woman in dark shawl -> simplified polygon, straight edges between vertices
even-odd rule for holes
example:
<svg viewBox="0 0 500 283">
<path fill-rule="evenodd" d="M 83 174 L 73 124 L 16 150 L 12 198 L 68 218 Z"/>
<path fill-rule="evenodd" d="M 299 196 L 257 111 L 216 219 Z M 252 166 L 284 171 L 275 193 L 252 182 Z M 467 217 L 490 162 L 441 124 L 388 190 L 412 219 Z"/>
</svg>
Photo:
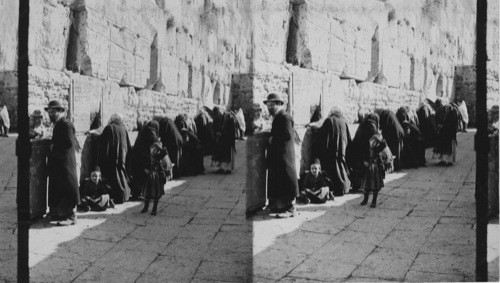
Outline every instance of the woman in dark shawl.
<svg viewBox="0 0 500 283">
<path fill-rule="evenodd" d="M 132 161 L 133 159 L 132 168 L 132 175 L 133 177 L 131 185 L 132 193 L 131 191 L 132 196 L 131 200 L 139 200 L 139 196 L 141 195 L 143 186 L 146 182 L 148 176 L 145 170 L 149 168 L 151 163 L 150 149 L 151 145 L 159 139 L 159 123 L 153 120 L 148 122 L 144 128 L 140 131 L 134 144 L 133 150 Z"/>
<path fill-rule="evenodd" d="M 198 111 L 197 115 L 194 119 L 198 133 L 198 137 L 201 141 L 203 153 L 204 156 L 211 155 L 215 144 L 215 137 L 213 125 L 213 120 L 210 115 L 206 111 L 204 107 Z"/>
<path fill-rule="evenodd" d="M 441 161 L 437 165 L 446 166 L 452 166 L 454 161 L 455 163 L 457 142 L 456 136 L 458 128 L 458 110 L 450 104 L 439 106 L 436 112 L 437 135 L 437 139 L 436 144 L 434 148 L 434 153 L 433 158 L 437 158 Z"/>
<path fill-rule="evenodd" d="M 420 129 L 424 138 L 424 143 L 426 148 L 433 147 L 435 143 L 437 134 L 437 130 L 435 118 L 435 112 L 433 108 L 429 104 L 425 102 L 421 102 L 417 111 L 417 115 L 419 119 L 420 125 Z"/>
<path fill-rule="evenodd" d="M 192 118 L 191 118 L 186 114 L 179 114 L 175 119 L 175 123 L 183 139 L 183 145 L 182 154 L 179 167 L 180 175 L 185 176 L 204 174 L 204 166 L 203 159 L 202 146 L 197 134 L 197 128 Z"/>
<path fill-rule="evenodd" d="M 351 182 L 352 188 L 351 193 L 355 193 L 359 191 L 361 187 L 361 181 L 364 175 L 365 171 L 364 161 L 370 159 L 370 148 L 369 141 L 371 137 L 379 131 L 379 116 L 375 113 L 368 113 L 364 118 L 363 122 L 360 124 L 352 141 L 347 148 L 346 159 L 348 165 L 351 169 Z"/>
<path fill-rule="evenodd" d="M 178 178 L 180 175 L 180 161 L 182 154 L 183 139 L 173 120 L 167 117 L 156 117 L 153 119 L 159 123 L 159 136 L 163 145 L 167 150 L 171 162 L 175 164 L 172 170 L 173 178 Z"/>
<path fill-rule="evenodd" d="M 348 191 L 350 187 L 349 172 L 346 161 L 346 149 L 351 142 L 351 138 L 347 122 L 343 117 L 339 109 L 335 107 L 330 111 L 329 116 L 323 123 L 317 134 L 319 142 L 318 146 L 313 148 L 315 158 L 319 158 L 327 175 L 333 183 L 333 192 L 335 196 L 341 196 Z"/>
<path fill-rule="evenodd" d="M 395 157 L 394 164 L 394 171 L 399 171 L 402 167 L 401 160 L 402 162 L 402 155 L 404 135 L 404 131 L 394 112 L 390 110 L 384 109 L 376 109 L 375 112 L 379 115 L 380 119 L 380 130 L 382 131 L 382 135 L 391 151 L 392 155 Z"/>
<path fill-rule="evenodd" d="M 214 155 L 212 159 L 216 164 L 219 168 L 215 173 L 220 173 L 229 174 L 234 168 L 235 151 L 236 153 L 235 145 L 236 131 L 238 131 L 236 118 L 232 112 L 226 112 L 222 115 L 223 119 L 221 129 L 216 133 L 216 145 L 214 151 Z"/>
<path fill-rule="evenodd" d="M 113 114 L 110 119 L 108 124 L 104 129 L 99 139 L 98 162 L 103 178 L 106 179 L 111 188 L 111 197 L 116 204 L 120 204 L 128 200 L 130 195 L 130 189 L 129 185 L 130 179 L 129 175 L 130 169 L 130 156 L 131 145 L 128 134 L 119 114 Z"/>
<path fill-rule="evenodd" d="M 404 140 L 403 160 L 405 161 L 405 168 L 417 168 L 425 165 L 426 162 L 425 157 L 425 147 L 423 135 L 418 127 L 412 123 L 405 121 L 403 124 L 403 128 L 405 133 Z"/>
</svg>

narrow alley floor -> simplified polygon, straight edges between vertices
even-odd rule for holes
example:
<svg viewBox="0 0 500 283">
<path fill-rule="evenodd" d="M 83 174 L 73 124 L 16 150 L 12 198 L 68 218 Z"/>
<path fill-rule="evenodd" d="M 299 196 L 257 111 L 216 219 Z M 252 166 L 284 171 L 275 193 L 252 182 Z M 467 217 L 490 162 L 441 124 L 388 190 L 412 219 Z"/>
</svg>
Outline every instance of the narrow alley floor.
<svg viewBox="0 0 500 283">
<path fill-rule="evenodd" d="M 79 213 L 76 225 L 67 227 L 56 227 L 45 221 L 34 222 L 30 230 L 30 278 L 32 282 L 233 282 L 398 281 L 474 281 L 475 263 L 475 153 L 472 148 L 474 131 L 458 135 L 459 143 L 457 162 L 453 167 L 437 167 L 428 150 L 428 167 L 394 173 L 387 176 L 377 208 L 360 206 L 361 195 L 345 195 L 323 205 L 299 205 L 297 217 L 286 219 L 275 219 L 263 211 L 245 219 L 245 181 L 246 177 L 245 142 L 237 141 L 236 171 L 229 175 L 214 174 L 215 168 L 209 167 L 210 157 L 205 158 L 206 175 L 185 178 L 167 183 L 165 196 L 161 199 L 158 216 L 140 213 L 142 202 L 129 202 L 105 212 Z M 16 159 L 14 152 L 15 137 L 0 139 L 0 281 L 16 281 L 17 247 L 17 220 L 15 198 L 17 174 Z M 490 280 L 498 282 L 498 221 L 489 225 L 489 252 L 488 256 Z"/>
</svg>

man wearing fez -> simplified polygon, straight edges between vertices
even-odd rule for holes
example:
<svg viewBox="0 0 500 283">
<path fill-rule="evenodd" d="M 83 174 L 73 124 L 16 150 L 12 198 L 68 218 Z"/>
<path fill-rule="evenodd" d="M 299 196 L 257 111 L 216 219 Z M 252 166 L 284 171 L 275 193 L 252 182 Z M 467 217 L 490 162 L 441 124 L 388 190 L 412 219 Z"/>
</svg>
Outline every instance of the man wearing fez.
<svg viewBox="0 0 500 283">
<path fill-rule="evenodd" d="M 284 102 L 277 93 L 270 93 L 264 103 L 268 107 L 269 112 L 273 119 L 267 154 L 268 178 L 268 191 L 269 207 L 272 213 L 277 213 L 277 218 L 283 218 L 292 217 L 296 214 L 293 202 L 299 193 L 295 162 L 295 155 L 294 142 L 295 136 L 293 119 L 283 108 Z"/>
<path fill-rule="evenodd" d="M 76 146 L 75 129 L 70 120 L 65 117 L 65 110 L 58 101 L 51 101 L 45 109 L 48 112 L 50 120 L 54 125 L 51 147 L 51 151 L 49 154 L 47 167 L 49 171 L 49 216 L 52 221 L 57 221 L 57 225 L 62 226 L 73 225 L 76 221 L 76 217 L 74 213 L 74 208 L 80 201 L 76 165 Z"/>
</svg>

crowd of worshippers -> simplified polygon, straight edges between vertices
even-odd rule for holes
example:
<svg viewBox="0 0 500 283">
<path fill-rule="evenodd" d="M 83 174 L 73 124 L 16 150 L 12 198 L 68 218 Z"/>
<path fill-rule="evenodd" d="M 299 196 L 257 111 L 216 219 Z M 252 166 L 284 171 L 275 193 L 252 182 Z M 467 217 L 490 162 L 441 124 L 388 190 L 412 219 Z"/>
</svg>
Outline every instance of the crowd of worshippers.
<svg viewBox="0 0 500 283">
<path fill-rule="evenodd" d="M 245 131 L 244 119 L 242 109 L 227 111 L 221 106 L 216 106 L 212 109 L 204 106 L 193 119 L 188 114 L 180 114 L 174 119 L 167 117 L 155 117 L 149 121 L 138 121 L 138 136 L 132 147 L 127 130 L 119 114 L 111 115 L 108 124 L 103 127 L 99 113 L 95 115 L 81 150 L 81 163 L 78 190 L 79 200 L 77 210 L 81 212 L 94 211 L 102 211 L 128 201 L 144 200 L 144 209 L 140 212 L 147 212 L 151 201 L 153 205 L 151 214 L 156 216 L 158 201 L 164 193 L 164 186 L 168 180 L 186 176 L 205 174 L 204 156 L 212 155 L 212 166 L 217 168 L 216 173 L 229 174 L 234 170 L 235 154 L 235 139 L 242 139 Z M 50 134 L 42 122 L 43 117 L 40 110 L 35 110 L 30 118 L 30 138 L 47 138 Z M 55 132 L 51 143 L 56 144 L 58 139 L 69 139 L 77 150 L 79 146 L 73 133 L 62 138 Z M 55 131 L 59 120 L 68 125 L 68 129 L 74 131 L 72 123 L 61 114 L 61 118 L 51 118 Z M 58 102 L 53 102 L 45 110 L 63 114 L 65 109 Z M 72 215 L 67 219 L 73 225 L 76 217 Z M 71 166 L 65 163 L 59 165 L 67 167 L 77 166 L 72 162 Z M 49 192 L 53 199 L 61 198 Z M 52 176 L 54 180 L 58 177 Z"/>
<path fill-rule="evenodd" d="M 404 105 L 395 112 L 388 109 L 376 109 L 368 113 L 359 115 L 359 126 L 352 139 L 346 121 L 338 107 L 333 107 L 328 116 L 323 120 L 319 107 L 313 114 L 302 144 L 302 157 L 299 182 L 300 191 L 297 199 L 298 203 L 322 203 L 347 193 L 364 193 L 362 205 L 367 204 L 370 192 L 373 194 L 371 207 L 376 207 L 378 192 L 383 187 L 386 174 L 404 169 L 418 168 L 427 165 L 425 154 L 426 148 L 433 148 L 432 159 L 438 159 L 437 166 L 452 166 L 456 159 L 457 143 L 457 131 L 467 131 L 468 115 L 465 103 L 443 103 L 439 98 L 435 102 L 428 99 L 420 103 L 416 110 Z"/>
</svg>

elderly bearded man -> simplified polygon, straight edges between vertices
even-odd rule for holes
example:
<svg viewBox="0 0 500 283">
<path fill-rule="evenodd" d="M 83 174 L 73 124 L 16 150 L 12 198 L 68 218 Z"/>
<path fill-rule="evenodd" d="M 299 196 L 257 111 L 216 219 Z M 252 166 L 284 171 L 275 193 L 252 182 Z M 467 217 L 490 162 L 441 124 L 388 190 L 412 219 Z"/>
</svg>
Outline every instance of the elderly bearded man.
<svg viewBox="0 0 500 283">
<path fill-rule="evenodd" d="M 269 207 L 272 213 L 277 213 L 277 218 L 283 218 L 292 217 L 296 214 L 293 202 L 299 193 L 295 162 L 295 157 L 294 140 L 295 136 L 293 119 L 283 108 L 284 101 L 280 98 L 278 94 L 270 93 L 264 103 L 266 104 L 270 114 L 273 118 L 271 133 L 267 153 L 268 179 L 268 191 Z"/>
<path fill-rule="evenodd" d="M 49 195 L 48 193 L 49 215 L 51 221 L 57 221 L 57 225 L 62 226 L 73 225 L 76 221 L 76 217 L 74 213 L 74 209 L 80 202 L 76 165 L 76 146 L 75 129 L 70 120 L 65 117 L 64 112 L 65 110 L 58 101 L 51 101 L 45 109 L 49 115 L 50 121 L 54 124 L 51 149 L 48 159 L 49 179 Z"/>
</svg>

